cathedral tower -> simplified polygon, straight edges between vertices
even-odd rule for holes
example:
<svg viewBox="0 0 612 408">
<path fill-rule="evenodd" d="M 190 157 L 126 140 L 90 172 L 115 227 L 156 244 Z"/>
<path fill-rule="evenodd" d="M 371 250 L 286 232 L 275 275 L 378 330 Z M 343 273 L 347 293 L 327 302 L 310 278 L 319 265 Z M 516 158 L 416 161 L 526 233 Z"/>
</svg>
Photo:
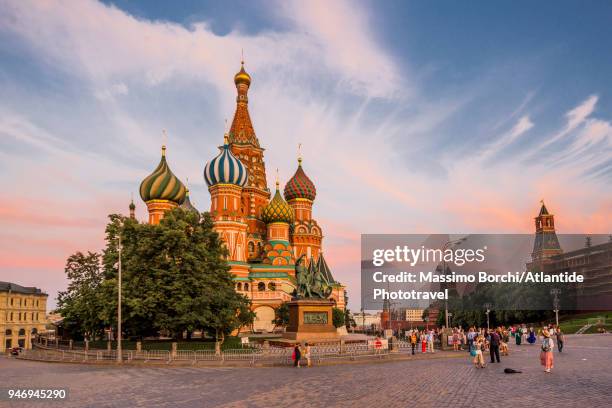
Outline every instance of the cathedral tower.
<svg viewBox="0 0 612 408">
<path fill-rule="evenodd" d="M 237 91 L 236 108 L 229 132 L 229 142 L 232 153 L 244 163 L 248 171 L 248 179 L 242 191 L 242 204 L 246 211 L 245 215 L 249 226 L 248 247 L 247 259 L 252 260 L 261 259 L 262 254 L 261 249 L 265 241 L 266 225 L 260 220 L 262 208 L 268 203 L 271 194 L 267 186 L 265 167 L 263 155 L 264 150 L 260 145 L 252 124 L 248 108 L 248 92 L 251 82 L 251 77 L 245 70 L 243 60 L 240 71 L 235 75 L 234 80 Z"/>
<path fill-rule="evenodd" d="M 291 265 L 295 264 L 294 257 L 290 243 L 290 226 L 294 220 L 294 213 L 293 209 L 282 197 L 279 190 L 279 183 L 277 180 L 276 185 L 276 192 L 273 198 L 268 205 L 263 208 L 261 217 L 267 226 L 267 243 L 264 247 L 264 255 L 263 263 L 274 265 Z"/>
<path fill-rule="evenodd" d="M 165 212 L 177 207 L 184 202 L 186 193 L 186 189 L 182 182 L 173 174 L 168 165 L 166 159 L 166 146 L 162 145 L 162 154 L 160 162 L 155 170 L 143 180 L 140 186 L 140 195 L 143 201 L 146 203 L 149 214 L 149 224 L 158 224 L 163 217 Z"/>
<path fill-rule="evenodd" d="M 207 163 L 204 170 L 204 177 L 211 195 L 211 207 L 210 212 L 213 219 L 214 228 L 224 242 L 229 252 L 228 260 L 231 266 L 233 262 L 246 263 L 246 245 L 247 225 L 245 219 L 245 211 L 241 199 L 243 188 L 248 178 L 248 171 L 242 162 L 234 156 L 229 147 L 227 134 L 225 135 L 223 144 L 218 155 Z"/>
<path fill-rule="evenodd" d="M 295 219 L 293 227 L 292 242 L 296 258 L 305 255 L 306 263 L 309 264 L 311 259 L 318 260 L 319 254 L 321 249 L 322 237 L 321 229 L 317 223 L 312 217 L 312 210 L 313 202 L 316 196 L 316 189 L 313 183 L 305 173 L 302 167 L 302 158 L 298 157 L 298 167 L 295 173 L 285 186 L 284 191 L 285 198 L 294 211 L 295 215 Z"/>
</svg>

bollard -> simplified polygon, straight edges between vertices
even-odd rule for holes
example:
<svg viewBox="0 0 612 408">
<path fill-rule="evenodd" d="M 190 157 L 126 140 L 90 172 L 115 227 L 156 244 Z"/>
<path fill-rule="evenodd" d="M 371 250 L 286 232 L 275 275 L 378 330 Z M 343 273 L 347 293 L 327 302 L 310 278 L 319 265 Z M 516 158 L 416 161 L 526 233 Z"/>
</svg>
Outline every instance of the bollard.
<svg viewBox="0 0 612 408">
<path fill-rule="evenodd" d="M 345 350 L 345 341 L 346 340 L 342 339 L 340 341 L 339 353 L 342 354 L 344 354 Z"/>
<path fill-rule="evenodd" d="M 89 351 L 89 340 L 85 340 L 85 350 L 86 352 Z"/>
<path fill-rule="evenodd" d="M 178 343 L 176 342 L 172 342 L 171 355 L 172 358 L 176 358 L 177 353 L 177 349 Z"/>
<path fill-rule="evenodd" d="M 73 350 L 73 341 L 71 338 L 69 341 L 69 350 Z"/>
<path fill-rule="evenodd" d="M 136 350 L 137 352 L 141 352 L 142 350 L 142 343 L 141 341 L 137 341 L 136 344 Z"/>
<path fill-rule="evenodd" d="M 109 353 L 113 350 L 112 349 L 111 341 L 107 341 L 107 350 Z"/>
<path fill-rule="evenodd" d="M 216 341 L 215 344 L 215 353 L 217 356 L 221 355 L 221 343 L 218 341 Z"/>
</svg>

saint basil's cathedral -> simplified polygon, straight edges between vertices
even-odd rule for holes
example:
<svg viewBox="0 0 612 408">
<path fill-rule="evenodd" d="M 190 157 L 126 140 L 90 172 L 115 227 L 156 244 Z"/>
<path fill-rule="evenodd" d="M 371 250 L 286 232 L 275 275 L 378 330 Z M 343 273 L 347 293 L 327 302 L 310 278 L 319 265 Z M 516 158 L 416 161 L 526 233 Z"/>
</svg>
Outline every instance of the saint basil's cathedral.
<svg viewBox="0 0 612 408">
<path fill-rule="evenodd" d="M 312 216 L 312 209 L 316 194 L 315 185 L 306 174 L 299 156 L 297 170 L 285 186 L 282 195 L 278 181 L 273 198 L 267 184 L 263 150 L 255 133 L 248 110 L 248 92 L 252 77 L 245 71 L 243 61 L 241 68 L 234 78 L 237 91 L 236 109 L 229 132 L 225 134 L 219 154 L 208 162 L 204 169 L 204 178 L 211 196 L 210 212 L 215 230 L 223 240 L 229 252 L 228 261 L 236 290 L 251 299 L 256 318 L 253 327 L 254 331 L 269 331 L 273 329 L 274 310 L 284 302 L 291 300 L 295 287 L 295 264 L 301 258 L 308 269 L 320 271 L 334 287 L 330 297 L 340 309 L 345 309 L 345 287 L 334 279 L 323 255 L 322 246 L 323 235 L 321 228 Z M 190 211 L 197 211 L 191 203 L 188 189 L 172 172 L 167 163 L 165 146 L 163 146 L 161 161 L 155 170 L 140 184 L 140 195 L 147 206 L 150 224 L 158 224 L 167 210 L 177 207 Z M 134 203 L 130 207 L 130 216 L 134 216 Z"/>
</svg>

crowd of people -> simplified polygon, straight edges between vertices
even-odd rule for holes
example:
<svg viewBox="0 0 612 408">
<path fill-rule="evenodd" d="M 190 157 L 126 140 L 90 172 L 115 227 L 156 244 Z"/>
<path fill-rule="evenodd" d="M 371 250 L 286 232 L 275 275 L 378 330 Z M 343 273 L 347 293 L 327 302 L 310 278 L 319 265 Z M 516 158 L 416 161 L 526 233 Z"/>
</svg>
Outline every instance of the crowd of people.
<svg viewBox="0 0 612 408">
<path fill-rule="evenodd" d="M 460 327 L 452 328 L 449 338 L 449 345 L 452 345 L 453 351 L 469 351 L 475 368 L 486 368 L 485 355 L 488 354 L 490 358 L 490 363 L 495 364 L 501 363 L 501 356 L 509 356 L 510 351 L 509 344 L 513 337 L 517 347 L 524 343 L 534 345 L 539 341 L 541 348 L 540 359 L 545 371 L 550 373 L 553 366 L 553 355 L 552 351 L 556 345 L 558 352 L 562 352 L 564 344 L 564 334 L 560 327 L 552 324 L 538 329 L 523 324 L 508 327 L 500 326 L 493 329 L 470 327 L 467 331 Z M 411 344 L 412 355 L 419 349 L 423 353 L 434 353 L 434 343 L 440 344 L 442 331 L 437 329 L 429 330 L 422 330 L 414 329 L 405 331 L 406 340 Z"/>
</svg>

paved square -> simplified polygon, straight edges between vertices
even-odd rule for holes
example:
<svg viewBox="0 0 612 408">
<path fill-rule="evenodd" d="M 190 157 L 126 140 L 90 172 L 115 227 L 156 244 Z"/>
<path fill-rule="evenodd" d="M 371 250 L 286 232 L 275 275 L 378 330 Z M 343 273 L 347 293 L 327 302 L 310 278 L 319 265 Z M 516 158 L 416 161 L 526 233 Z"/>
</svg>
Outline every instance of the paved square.
<svg viewBox="0 0 612 408">
<path fill-rule="evenodd" d="M 0 384 L 4 387 L 69 387 L 69 401 L 50 405 L 72 407 L 273 407 L 280 406 L 303 407 L 393 407 L 488 406 L 571 407 L 612 406 L 612 335 L 567 336 L 566 347 L 561 355 L 555 350 L 555 366 L 551 374 L 545 374 L 539 363 L 539 345 L 511 346 L 511 355 L 502 359 L 502 364 L 489 364 L 482 370 L 473 369 L 467 352 L 461 352 L 464 357 L 367 364 L 351 364 L 298 369 L 287 367 L 261 368 L 146 367 L 123 367 L 31 362 L 0 358 Z M 1 407 L 45 407 L 49 402 L 0 402 Z M 522 374 L 503 374 L 504 367 L 523 370 Z"/>
</svg>

